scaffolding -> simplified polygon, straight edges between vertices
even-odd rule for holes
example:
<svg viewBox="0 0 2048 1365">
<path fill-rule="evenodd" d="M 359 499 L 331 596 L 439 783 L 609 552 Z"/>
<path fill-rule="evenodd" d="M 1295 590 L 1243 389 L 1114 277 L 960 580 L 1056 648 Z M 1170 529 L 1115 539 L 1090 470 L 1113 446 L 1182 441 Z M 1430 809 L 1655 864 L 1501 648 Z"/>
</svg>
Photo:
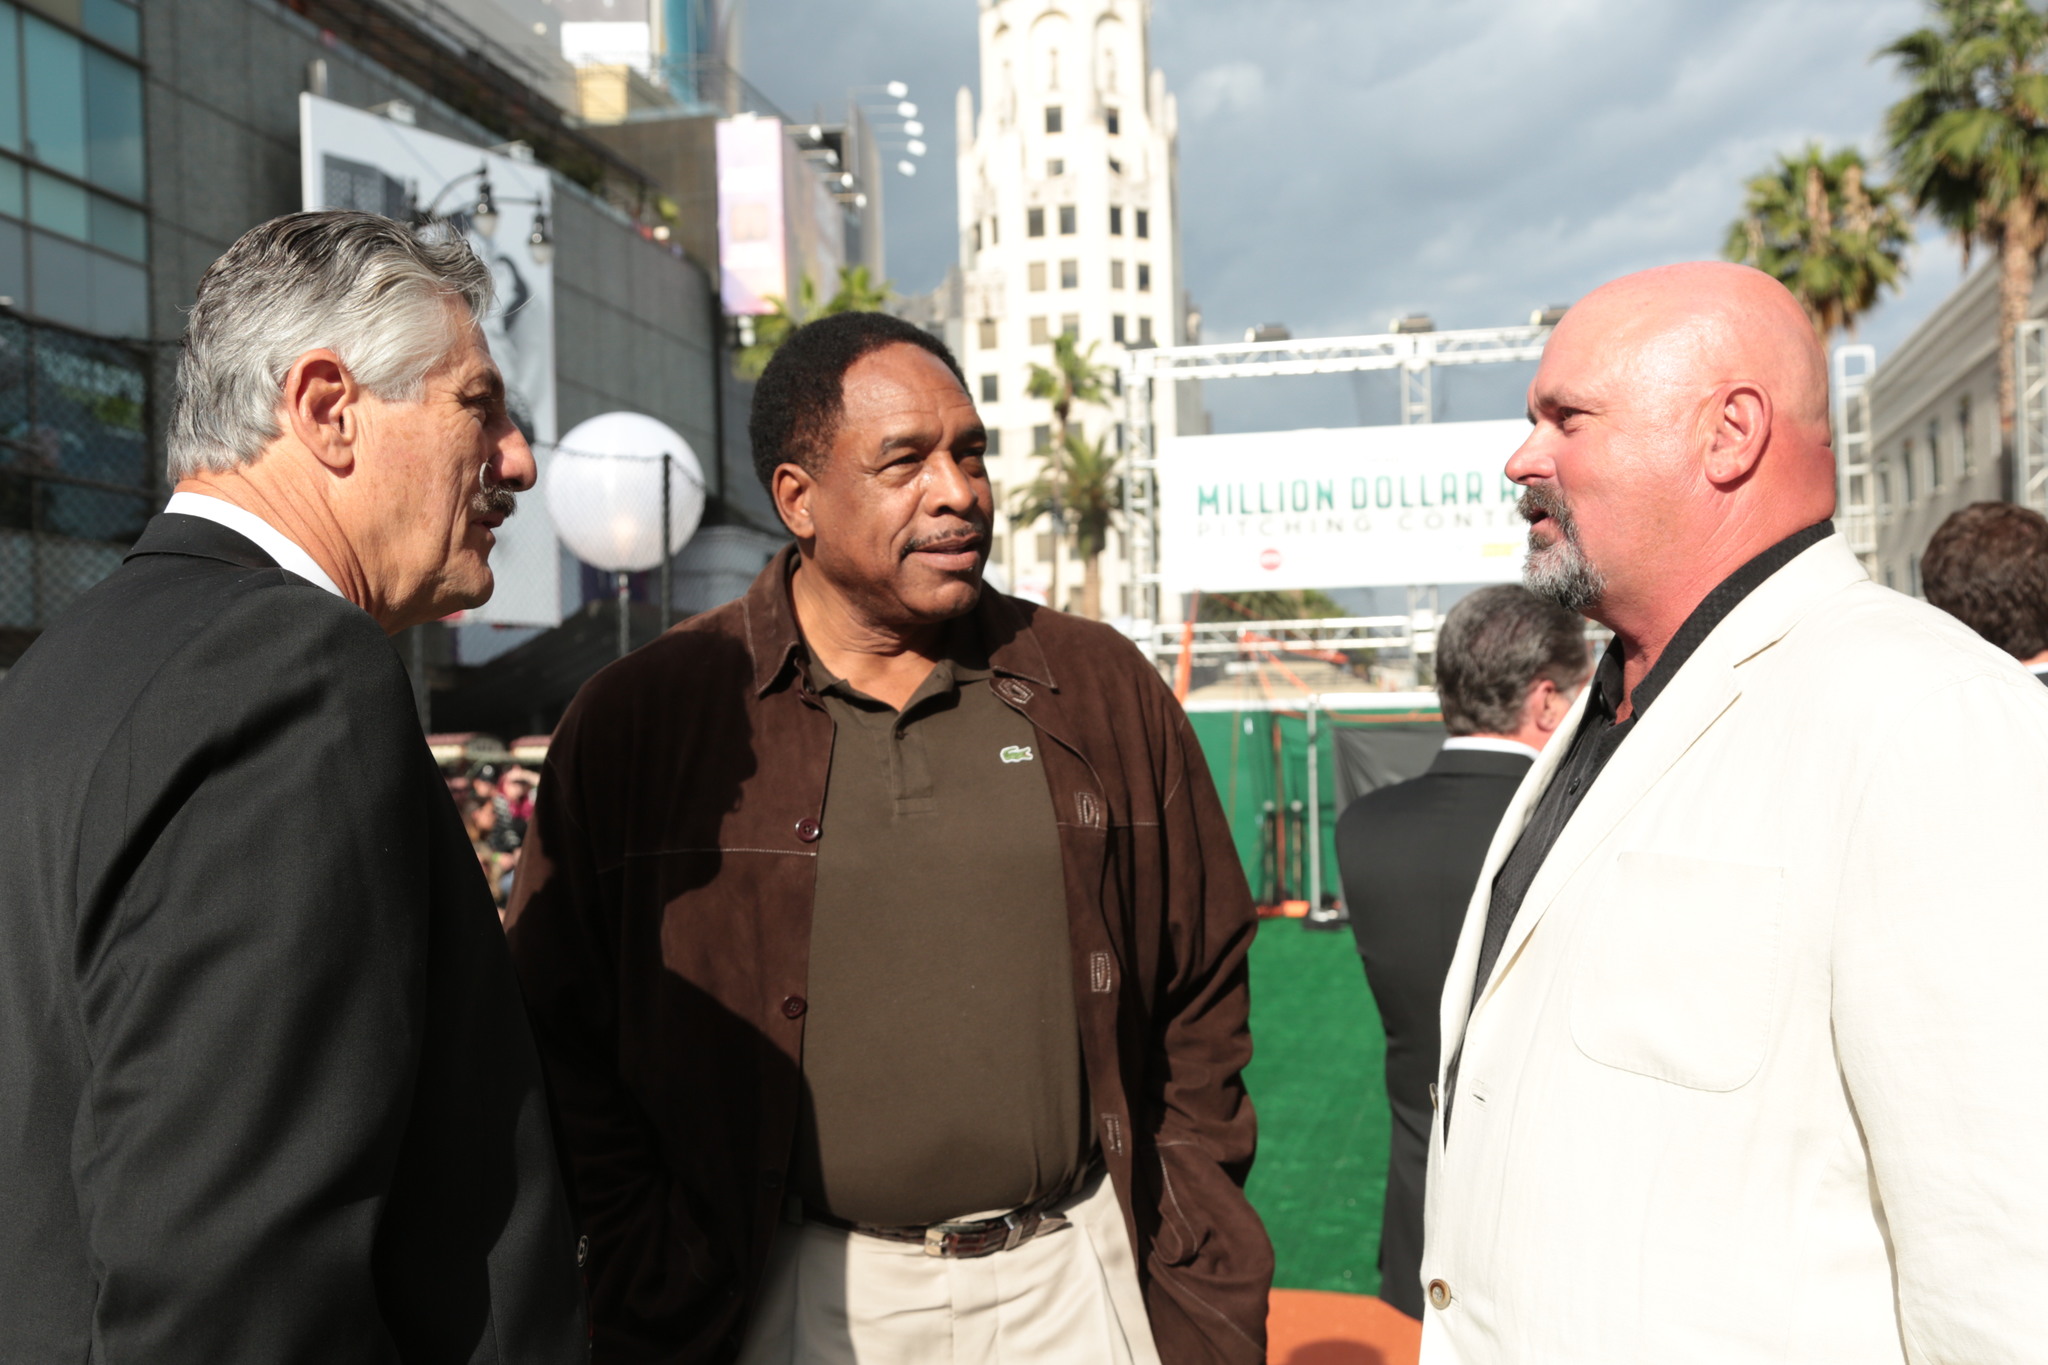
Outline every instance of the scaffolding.
<svg viewBox="0 0 2048 1365">
<path fill-rule="evenodd" d="M 1431 423 L 1435 367 L 1537 361 L 1553 327 L 1545 325 L 1278 341 L 1132 348 L 1125 353 L 1122 385 L 1130 446 L 1124 474 L 1125 555 L 1131 592 L 1132 633 L 1149 659 L 1182 652 L 1182 626 L 1161 622 L 1155 386 L 1178 382 L 1399 370 L 1402 424 Z M 1433 652 L 1435 615 L 1433 608 L 1416 608 L 1409 618 L 1346 618 L 1334 621 L 1284 623 L 1289 631 L 1337 637 L 1316 642 L 1324 648 L 1405 646 L 1418 654 Z M 1196 627 L 1191 652 L 1199 655 L 1237 648 L 1220 637 L 1241 627 Z"/>
<path fill-rule="evenodd" d="M 1866 344 L 1847 344 L 1837 347 L 1833 356 L 1834 442 L 1838 479 L 1836 523 L 1848 546 L 1871 575 L 1876 576 L 1876 518 L 1870 383 L 1876 368 L 1874 347 Z"/>
</svg>

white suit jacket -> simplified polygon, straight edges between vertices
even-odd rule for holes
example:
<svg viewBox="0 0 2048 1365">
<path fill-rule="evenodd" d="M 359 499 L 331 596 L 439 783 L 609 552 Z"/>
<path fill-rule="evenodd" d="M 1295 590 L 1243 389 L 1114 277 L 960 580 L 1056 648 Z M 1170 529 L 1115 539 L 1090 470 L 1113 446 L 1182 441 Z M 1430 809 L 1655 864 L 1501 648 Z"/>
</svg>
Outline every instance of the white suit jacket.
<svg viewBox="0 0 2048 1365">
<path fill-rule="evenodd" d="M 2048 702 L 2042 683 L 1944 613 L 1872 584 L 1838 536 L 1809 548 L 1741 601 L 1675 675 L 1600 773 L 1532 883 L 1468 1026 L 1467 1011 L 1491 882 L 1569 744 L 1560 738 L 1531 769 L 1497 832 L 1469 909 L 1441 1007 L 1444 1059 L 1464 1048 L 1447 1142 L 1439 1107 L 1426 1198 L 1424 1365 L 1524 1362 L 1565 1365 L 2048 1361 Z"/>
</svg>

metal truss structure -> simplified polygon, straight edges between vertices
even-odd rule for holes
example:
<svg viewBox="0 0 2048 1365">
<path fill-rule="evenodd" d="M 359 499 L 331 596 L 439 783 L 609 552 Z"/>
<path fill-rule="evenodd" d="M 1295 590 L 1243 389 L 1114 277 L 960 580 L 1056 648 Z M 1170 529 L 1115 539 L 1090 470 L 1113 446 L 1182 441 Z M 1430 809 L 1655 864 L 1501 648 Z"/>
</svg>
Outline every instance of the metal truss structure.
<svg viewBox="0 0 2048 1365">
<path fill-rule="evenodd" d="M 2015 388 L 2014 501 L 2038 511 L 2048 512 L 2048 321 L 2028 320 L 2017 324 L 2014 340 Z"/>
<path fill-rule="evenodd" d="M 1874 347 L 1866 344 L 1844 344 L 1833 353 L 1834 443 L 1838 476 L 1836 524 L 1852 551 L 1875 578 L 1876 516 L 1872 413 L 1869 385 L 1876 368 Z"/>
<path fill-rule="evenodd" d="M 1125 552 L 1132 591 L 1133 632 L 1150 659 L 1180 652 L 1182 627 L 1160 622 L 1158 467 L 1154 404 L 1163 383 L 1165 401 L 1172 402 L 1174 382 L 1399 370 L 1402 377 L 1402 423 L 1431 422 L 1435 367 L 1537 361 L 1552 327 L 1532 326 L 1131 349 L 1125 353 L 1122 383 L 1129 446 L 1124 476 Z M 1238 634 L 1247 629 L 1287 638 L 1303 632 L 1338 637 L 1315 642 L 1325 649 L 1404 647 L 1419 653 L 1433 652 L 1435 612 L 1419 611 L 1411 618 L 1343 618 L 1339 620 L 1194 627 L 1196 655 L 1239 651 Z"/>
</svg>

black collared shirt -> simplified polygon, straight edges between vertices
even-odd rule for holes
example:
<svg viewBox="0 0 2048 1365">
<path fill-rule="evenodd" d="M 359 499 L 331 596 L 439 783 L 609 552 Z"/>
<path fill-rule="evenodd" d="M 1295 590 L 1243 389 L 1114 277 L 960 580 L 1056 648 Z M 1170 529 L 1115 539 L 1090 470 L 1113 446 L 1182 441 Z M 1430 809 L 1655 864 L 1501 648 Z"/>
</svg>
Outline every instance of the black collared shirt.
<svg viewBox="0 0 2048 1365">
<path fill-rule="evenodd" d="M 1787 537 L 1745 563 L 1707 595 L 1684 622 L 1646 676 L 1629 695 L 1631 714 L 1627 720 L 1616 721 L 1624 674 L 1619 650 L 1610 643 L 1596 670 L 1588 703 L 1567 754 L 1539 799 L 1517 841 L 1494 880 L 1469 1009 L 1476 1004 L 1522 902 L 1548 854 L 1605 766 L 1652 704 L 1707 637 L 1754 590 L 1801 553 L 1834 533 L 1832 521 L 1824 521 Z"/>
</svg>

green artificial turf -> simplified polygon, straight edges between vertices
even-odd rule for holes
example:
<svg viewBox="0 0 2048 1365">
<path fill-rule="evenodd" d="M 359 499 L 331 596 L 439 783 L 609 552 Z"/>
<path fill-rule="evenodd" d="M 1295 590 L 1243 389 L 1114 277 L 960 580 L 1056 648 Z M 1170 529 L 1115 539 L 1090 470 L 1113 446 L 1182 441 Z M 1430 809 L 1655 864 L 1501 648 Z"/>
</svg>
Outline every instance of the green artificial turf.
<svg viewBox="0 0 2048 1365">
<path fill-rule="evenodd" d="M 1349 930 L 1310 931 L 1293 919 L 1263 920 L 1251 953 L 1251 1021 L 1255 1055 L 1245 1080 L 1258 1114 L 1260 1144 L 1247 1191 L 1271 1235 L 1276 1254 L 1275 1287 L 1374 1294 L 1378 1291 L 1377 1251 L 1391 1119 L 1384 1093 L 1384 1036 Z"/>
</svg>

